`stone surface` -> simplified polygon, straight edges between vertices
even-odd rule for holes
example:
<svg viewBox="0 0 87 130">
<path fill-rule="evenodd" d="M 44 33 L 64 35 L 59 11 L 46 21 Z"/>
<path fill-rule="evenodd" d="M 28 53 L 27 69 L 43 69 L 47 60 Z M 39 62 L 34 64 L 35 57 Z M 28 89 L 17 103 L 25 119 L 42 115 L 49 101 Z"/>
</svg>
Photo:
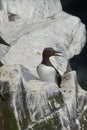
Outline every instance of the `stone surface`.
<svg viewBox="0 0 87 130">
<path fill-rule="evenodd" d="M 5 55 L 3 59 L 9 64 L 22 64 L 27 68 L 33 69 L 32 73 L 34 73 L 36 74 L 35 70 L 36 66 L 40 63 L 41 59 L 41 55 L 42 51 L 45 47 L 54 47 L 55 49 L 63 52 L 64 57 L 61 58 L 57 57 L 56 56 L 56 60 L 53 58 L 51 58 L 54 64 L 60 72 L 62 75 L 66 70 L 67 64 L 67 60 L 73 56 L 80 53 L 81 49 L 84 45 L 86 39 L 85 38 L 85 26 L 81 23 L 79 19 L 69 15 L 63 12 L 56 14 L 54 19 L 46 19 L 42 22 L 41 20 L 39 23 L 29 24 L 27 20 L 26 21 L 26 22 L 22 20 L 23 21 L 12 23 L 14 22 L 1 25 L 0 29 L 1 31 L 1 36 L 3 36 L 6 41 L 10 44 L 15 44 L 10 48 L 9 52 Z M 37 60 L 32 60 L 35 58 Z M 71 20 L 72 22 L 72 27 L 71 24 Z M 23 57 L 20 56 L 23 55 Z M 20 54 L 19 52 L 20 49 Z M 80 33 L 80 37 L 79 35 Z M 26 47 L 25 45 L 26 43 Z M 38 49 L 37 47 L 38 45 Z"/>
<path fill-rule="evenodd" d="M 0 11 L 0 24 L 6 22 L 8 22 L 8 17 L 1 9 Z"/>
<path fill-rule="evenodd" d="M 32 0 L 22 0 L 20 3 L 20 0 L 0 0 L 0 37 L 4 39 L 11 47 L 4 45 L 0 41 L 0 58 L 1 62 L 0 71 L 0 95 L 1 101 L 0 99 L 1 104 L 0 109 L 0 120 L 1 124 L 0 126 L 2 130 L 46 130 L 50 129 L 59 130 L 57 129 L 64 130 L 79 130 L 86 127 L 86 100 L 87 102 L 86 92 L 82 90 L 78 84 L 76 73 L 69 68 L 69 59 L 75 55 L 79 54 L 84 46 L 86 39 L 86 32 L 84 24 L 82 24 L 79 18 L 70 15 L 62 11 L 62 7 L 60 1 L 61 0 L 36 0 L 38 1 Z M 49 83 L 40 81 L 37 72 L 37 65 L 41 62 L 42 56 L 41 57 L 42 52 L 45 47 L 52 47 L 57 50 L 63 52 L 63 57 L 51 57 L 50 59 L 52 63 L 60 73 L 62 77 L 61 89 L 54 83 Z"/>
<path fill-rule="evenodd" d="M 44 18 L 49 17 L 55 14 L 60 11 L 61 11 L 62 7 L 61 8 L 60 0 L 56 1 L 58 0 L 51 1 L 53 0 L 36 0 L 38 1 L 34 0 L 33 1 L 29 0 L 22 0 L 20 3 L 20 0 L 15 0 L 17 1 L 11 0 L 1 0 L 1 7 L 3 11 L 4 13 L 5 11 L 5 14 L 9 15 L 9 19 L 11 16 L 11 14 L 14 18 L 12 19 L 15 20 L 17 18 L 21 18 L 25 19 L 23 18 L 35 19 L 42 18 L 40 19 Z"/>
</svg>

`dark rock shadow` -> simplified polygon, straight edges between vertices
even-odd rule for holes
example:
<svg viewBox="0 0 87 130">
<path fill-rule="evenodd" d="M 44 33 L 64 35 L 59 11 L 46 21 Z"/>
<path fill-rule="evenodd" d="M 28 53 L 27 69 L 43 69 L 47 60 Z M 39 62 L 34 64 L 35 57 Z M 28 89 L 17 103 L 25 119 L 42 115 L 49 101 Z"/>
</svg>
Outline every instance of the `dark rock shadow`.
<svg viewBox="0 0 87 130">
<path fill-rule="evenodd" d="M 70 60 L 71 66 L 73 70 L 76 70 L 77 74 L 78 81 L 80 85 L 83 89 L 87 90 L 87 75 L 86 77 L 87 73 L 87 41 L 85 45 L 85 46 L 82 51 L 79 55 L 75 56 Z M 63 8 L 64 11 L 72 15 L 79 17 L 84 24 L 86 25 L 86 30 L 87 28 L 87 0 L 68 0 L 64 1 L 66 0 L 61 0 L 61 1 Z"/>
<path fill-rule="evenodd" d="M 87 90 L 87 75 L 86 77 L 87 73 L 87 43 L 86 43 L 82 51 L 79 55 L 73 57 L 70 61 L 71 66 L 73 70 L 76 70 L 77 74 L 77 78 L 80 85 L 83 89 Z"/>
</svg>

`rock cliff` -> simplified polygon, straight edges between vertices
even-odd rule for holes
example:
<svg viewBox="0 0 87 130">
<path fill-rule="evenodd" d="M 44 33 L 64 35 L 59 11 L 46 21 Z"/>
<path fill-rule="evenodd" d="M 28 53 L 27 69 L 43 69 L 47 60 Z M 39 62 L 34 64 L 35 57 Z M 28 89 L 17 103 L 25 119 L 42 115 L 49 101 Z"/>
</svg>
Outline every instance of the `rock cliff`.
<svg viewBox="0 0 87 130">
<path fill-rule="evenodd" d="M 1 0 L 0 3 L 0 63 L 0 105 L 0 130 L 59 130 L 85 130 L 87 127 L 87 104 L 86 106 L 87 99 L 87 95 L 85 91 L 81 89 L 78 83 L 77 79 L 76 72 L 72 70 L 69 66 L 69 60 L 75 55 L 80 53 L 85 44 L 86 38 L 86 34 L 85 25 L 81 23 L 80 19 L 74 16 L 72 16 L 64 12 L 61 5 L 60 0 L 15 0 Z M 39 80 L 37 73 L 37 69 L 36 69 L 38 65 L 41 61 L 42 55 L 41 57 L 42 52 L 45 47 L 52 47 L 57 50 L 63 52 L 63 57 L 53 57 L 50 59 L 52 63 L 60 73 L 62 75 L 62 79 L 61 88 L 60 88 L 54 83 L 43 82 Z M 8 45 L 4 44 L 8 42 Z"/>
</svg>

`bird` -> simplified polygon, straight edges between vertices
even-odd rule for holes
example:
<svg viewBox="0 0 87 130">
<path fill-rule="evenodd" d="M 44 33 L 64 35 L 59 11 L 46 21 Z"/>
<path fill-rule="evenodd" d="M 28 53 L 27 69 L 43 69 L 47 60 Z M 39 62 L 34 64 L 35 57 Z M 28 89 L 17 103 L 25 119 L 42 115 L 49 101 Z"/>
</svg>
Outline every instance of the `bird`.
<svg viewBox="0 0 87 130">
<path fill-rule="evenodd" d="M 52 56 L 62 56 L 62 52 L 57 51 L 50 47 L 48 47 L 44 49 L 42 55 L 42 61 L 37 67 L 37 72 L 39 77 L 41 81 L 50 82 L 54 82 L 60 87 L 62 86 L 60 86 L 62 79 L 62 78 L 60 74 L 57 69 L 53 66 L 49 58 Z"/>
<path fill-rule="evenodd" d="M 2 44 L 10 47 L 10 45 L 6 42 L 5 41 L 1 36 L 0 38 L 0 44 Z"/>
</svg>

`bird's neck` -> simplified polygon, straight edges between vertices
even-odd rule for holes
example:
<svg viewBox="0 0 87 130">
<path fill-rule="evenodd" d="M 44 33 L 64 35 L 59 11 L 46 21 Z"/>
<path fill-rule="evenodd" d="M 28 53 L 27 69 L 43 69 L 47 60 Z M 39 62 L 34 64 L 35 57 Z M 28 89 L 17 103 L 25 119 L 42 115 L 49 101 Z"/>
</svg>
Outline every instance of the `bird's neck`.
<svg viewBox="0 0 87 130">
<path fill-rule="evenodd" d="M 44 64 L 48 66 L 52 66 L 52 64 L 49 59 L 49 57 L 43 57 L 42 64 Z"/>
</svg>

